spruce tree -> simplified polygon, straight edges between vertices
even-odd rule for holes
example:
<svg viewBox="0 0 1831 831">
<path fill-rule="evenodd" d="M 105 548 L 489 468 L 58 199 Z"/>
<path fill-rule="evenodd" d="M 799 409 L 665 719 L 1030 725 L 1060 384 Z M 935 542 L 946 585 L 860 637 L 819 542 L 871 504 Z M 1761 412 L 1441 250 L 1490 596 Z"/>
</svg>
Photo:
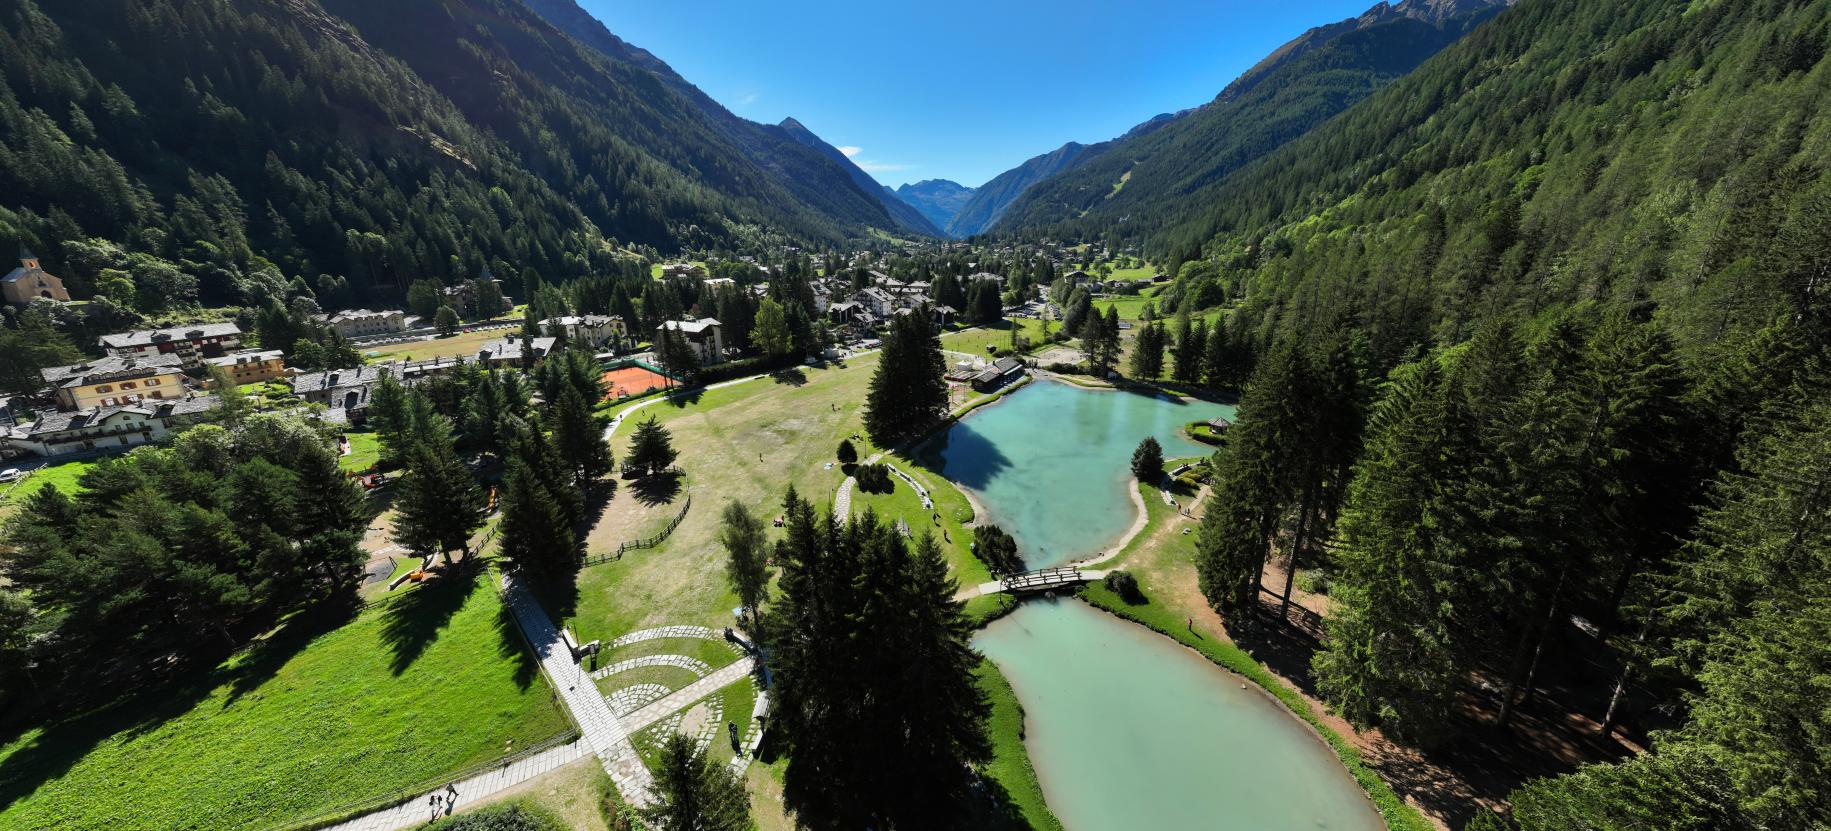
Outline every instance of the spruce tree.
<svg viewBox="0 0 1831 831">
<path fill-rule="evenodd" d="M 501 552 L 518 567 L 537 577 L 547 579 L 566 576 L 578 564 L 574 536 L 558 499 L 523 459 L 513 454 L 507 462 L 500 487 L 500 524 Z"/>
<path fill-rule="evenodd" d="M 1435 358 L 1397 369 L 1390 391 L 1373 414 L 1368 450 L 1356 469 L 1350 499 L 1340 524 L 1341 544 L 1332 588 L 1327 647 L 1313 659 L 1319 689 L 1337 711 L 1362 728 L 1376 726 L 1395 739 L 1409 743 L 1429 743 L 1445 732 L 1464 668 L 1459 659 L 1450 572 L 1469 565 L 1455 561 L 1453 545 L 1439 539 L 1443 513 L 1438 490 L 1453 487 L 1458 472 L 1447 467 L 1457 454 L 1445 445 L 1455 441 L 1445 409 L 1448 385 Z"/>
<path fill-rule="evenodd" d="M 663 742 L 654 771 L 653 804 L 639 811 L 647 831 L 746 831 L 754 827 L 749 812 L 749 800 L 741 781 L 722 764 L 713 761 L 708 753 L 700 749 L 693 738 L 675 730 Z"/>
<path fill-rule="evenodd" d="M 945 360 L 927 315 L 918 311 L 914 314 L 896 316 L 886 337 L 865 405 L 864 422 L 872 441 L 880 447 L 890 447 L 920 436 L 947 413 L 948 393 L 944 378 Z"/>
<path fill-rule="evenodd" d="M 559 458 L 570 468 L 577 488 L 587 492 L 600 479 L 614 470 L 614 460 L 603 430 L 592 416 L 592 410 L 573 386 L 562 387 L 559 398 L 549 408 L 553 430 L 552 438 Z"/>
<path fill-rule="evenodd" d="M 660 473 L 673 465 L 679 454 L 672 446 L 670 433 L 651 416 L 638 424 L 631 441 L 630 451 L 626 459 L 626 465 L 640 476 L 648 476 Z"/>
<path fill-rule="evenodd" d="M 482 524 L 482 496 L 474 480 L 457 455 L 450 436 L 449 424 L 442 415 L 428 415 L 406 456 L 406 470 L 398 486 L 399 494 L 395 503 L 394 541 L 416 554 L 440 553 L 449 565 L 451 551 L 466 549 L 471 534 Z"/>
<path fill-rule="evenodd" d="M 1154 485 L 1164 478 L 1164 460 L 1161 446 L 1154 437 L 1146 436 L 1136 447 L 1131 459 L 1131 473 L 1141 482 Z"/>
<path fill-rule="evenodd" d="M 1162 374 L 1165 342 L 1165 333 L 1161 323 L 1152 322 L 1140 328 L 1134 341 L 1130 367 L 1131 376 L 1143 380 L 1155 380 Z"/>
<path fill-rule="evenodd" d="M 1197 320 L 1192 326 L 1186 325 L 1188 319 L 1185 314 L 1179 318 L 1179 326 L 1182 330 L 1178 335 L 1174 356 L 1173 378 L 1179 383 L 1194 386 L 1202 383 L 1207 345 L 1207 331 L 1205 321 Z"/>
</svg>

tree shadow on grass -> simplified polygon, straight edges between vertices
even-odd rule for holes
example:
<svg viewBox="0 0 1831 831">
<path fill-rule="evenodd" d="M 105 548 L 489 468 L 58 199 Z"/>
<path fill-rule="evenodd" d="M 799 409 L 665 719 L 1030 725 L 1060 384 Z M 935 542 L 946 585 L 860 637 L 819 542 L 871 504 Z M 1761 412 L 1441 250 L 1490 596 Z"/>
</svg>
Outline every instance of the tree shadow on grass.
<svg viewBox="0 0 1831 831">
<path fill-rule="evenodd" d="M 770 377 L 778 384 L 782 384 L 797 387 L 805 385 L 808 380 L 804 371 L 796 367 L 782 370 L 772 373 Z"/>
<path fill-rule="evenodd" d="M 203 673 L 177 671 L 169 682 L 154 682 L 101 707 L 54 720 L 44 725 L 40 734 L 0 761 L 0 813 L 46 784 L 67 774 L 82 759 L 107 740 L 131 741 L 195 710 L 220 686 L 231 687 L 221 709 L 231 707 L 240 697 L 270 680 L 310 642 L 348 622 L 353 616 L 353 605 L 329 601 L 293 616 L 276 632 Z M 16 739 L 16 733 L 0 731 L 0 745 Z"/>
<path fill-rule="evenodd" d="M 679 389 L 666 395 L 665 400 L 678 409 L 683 409 L 699 402 L 703 395 L 704 387 L 695 386 L 695 387 Z"/>
<path fill-rule="evenodd" d="M 664 472 L 632 480 L 630 487 L 631 494 L 643 505 L 651 507 L 672 502 L 682 490 L 682 478 L 678 473 Z"/>
<path fill-rule="evenodd" d="M 383 611 L 381 641 L 392 655 L 390 667 L 392 673 L 398 676 L 411 666 L 439 635 L 479 586 L 475 560 L 467 559 L 432 583 L 408 590 L 408 594 L 389 603 Z"/>
</svg>

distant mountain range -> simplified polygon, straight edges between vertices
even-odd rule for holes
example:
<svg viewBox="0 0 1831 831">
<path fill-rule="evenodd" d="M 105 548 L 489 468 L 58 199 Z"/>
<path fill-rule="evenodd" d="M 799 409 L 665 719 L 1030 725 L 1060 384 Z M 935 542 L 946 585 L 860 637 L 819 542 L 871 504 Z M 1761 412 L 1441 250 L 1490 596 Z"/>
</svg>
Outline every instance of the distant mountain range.
<svg viewBox="0 0 1831 831">
<path fill-rule="evenodd" d="M 985 232 L 1034 232 L 1070 238 L 1136 228 L 1141 232 L 1201 206 L 1210 189 L 1230 172 L 1316 127 L 1412 69 L 1505 7 L 1512 0 L 1405 0 L 1397 4 L 1379 3 L 1358 17 L 1311 29 L 1277 49 L 1200 107 L 1152 118 L 1118 138 L 1093 145 L 1069 144 L 1004 173 L 982 187 L 946 228 L 950 235 L 965 236 Z"/>
<path fill-rule="evenodd" d="M 938 229 L 944 229 L 958 212 L 973 196 L 975 189 L 946 179 L 931 179 L 913 183 L 906 183 L 891 192 L 900 200 L 916 208 Z"/>
<path fill-rule="evenodd" d="M 854 184 L 879 202 L 902 230 L 933 237 L 941 236 L 943 231 L 918 209 L 902 200 L 860 168 L 847 156 L 812 132 L 793 117 L 788 117 L 775 127 L 796 142 L 813 149 L 843 169 Z"/>
</svg>

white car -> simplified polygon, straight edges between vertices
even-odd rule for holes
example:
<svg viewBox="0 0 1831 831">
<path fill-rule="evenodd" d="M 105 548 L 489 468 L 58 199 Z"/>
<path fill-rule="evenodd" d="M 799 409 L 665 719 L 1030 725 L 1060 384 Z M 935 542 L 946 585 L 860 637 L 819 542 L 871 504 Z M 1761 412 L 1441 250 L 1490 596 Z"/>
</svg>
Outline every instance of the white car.
<svg viewBox="0 0 1831 831">
<path fill-rule="evenodd" d="M 9 468 L 4 470 L 0 470 L 0 482 L 14 482 L 24 478 L 25 473 L 17 468 Z"/>
</svg>

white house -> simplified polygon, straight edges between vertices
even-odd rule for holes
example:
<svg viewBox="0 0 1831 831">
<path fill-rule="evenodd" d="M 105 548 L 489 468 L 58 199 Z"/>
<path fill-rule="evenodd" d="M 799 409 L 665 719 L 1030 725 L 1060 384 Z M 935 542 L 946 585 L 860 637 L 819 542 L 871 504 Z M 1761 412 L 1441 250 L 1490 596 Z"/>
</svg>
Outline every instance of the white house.
<svg viewBox="0 0 1831 831">
<path fill-rule="evenodd" d="M 3 434 L 8 448 L 48 457 L 94 451 L 126 448 L 161 440 L 183 427 L 200 419 L 220 403 L 215 396 L 199 396 L 69 411 L 39 411 L 33 423 L 16 425 Z"/>
<path fill-rule="evenodd" d="M 718 320 L 711 318 L 703 318 L 693 321 L 665 321 L 656 331 L 676 330 L 682 333 L 686 342 L 693 348 L 701 364 L 706 365 L 721 363 L 724 359 L 724 348 L 722 340 L 722 326 Z"/>
</svg>

